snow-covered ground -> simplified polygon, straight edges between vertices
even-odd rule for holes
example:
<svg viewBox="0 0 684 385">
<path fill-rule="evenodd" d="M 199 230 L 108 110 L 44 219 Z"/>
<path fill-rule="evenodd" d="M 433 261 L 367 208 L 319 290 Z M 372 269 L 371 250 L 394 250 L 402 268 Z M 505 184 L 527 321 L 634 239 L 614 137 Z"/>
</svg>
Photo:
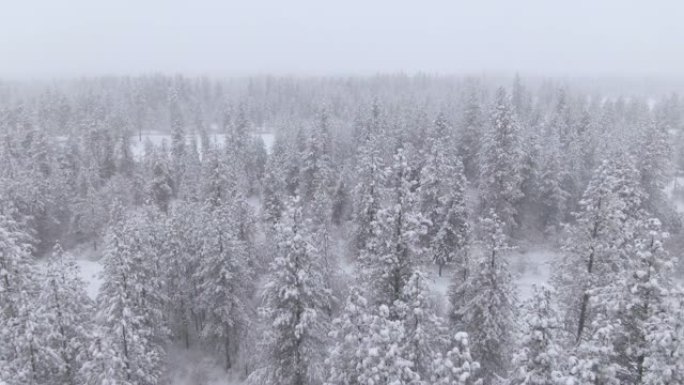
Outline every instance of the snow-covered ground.
<svg viewBox="0 0 684 385">
<path fill-rule="evenodd" d="M 668 184 L 665 188 L 665 192 L 667 196 L 671 199 L 675 206 L 678 212 L 684 213 L 684 177 L 675 177 Z"/>
<path fill-rule="evenodd" d="M 216 355 L 196 349 L 186 349 L 183 347 L 172 346 L 167 349 L 167 373 L 164 374 L 168 379 L 168 385 L 231 385 L 240 384 L 242 381 L 226 371 L 216 359 Z"/>
<path fill-rule="evenodd" d="M 524 250 L 517 250 L 507 255 L 517 287 L 519 300 L 523 301 L 531 297 L 533 285 L 547 284 L 551 275 L 551 265 L 555 259 L 559 256 L 559 252 L 549 247 L 544 247 L 540 246 Z M 444 312 L 448 307 L 448 295 L 453 279 L 453 270 L 447 267 L 443 270 L 441 278 L 438 274 L 436 266 L 430 266 L 428 271 L 428 275 L 430 279 L 432 294 L 437 304 L 440 311 Z"/>
<path fill-rule="evenodd" d="M 102 264 L 98 261 L 88 259 L 82 255 L 76 253 L 72 253 L 76 256 L 76 264 L 78 265 L 80 277 L 84 282 L 86 287 L 86 291 L 89 297 L 94 300 L 96 298 L 102 283 L 101 270 L 102 272 Z M 41 260 L 38 264 L 39 269 L 47 268 L 47 260 Z"/>
<path fill-rule="evenodd" d="M 558 255 L 558 251 L 542 247 L 529 249 L 523 252 L 513 252 L 509 256 L 518 289 L 519 299 L 524 300 L 530 297 L 533 285 L 547 283 L 551 273 L 551 264 Z M 88 295 L 95 300 L 102 282 L 101 276 L 102 266 L 100 262 L 77 256 L 77 264 L 79 265 L 81 277 L 85 282 Z M 443 270 L 442 277 L 438 276 L 436 267 L 432 266 L 428 271 L 434 297 L 442 309 L 446 310 L 448 302 L 448 294 L 453 276 L 453 271 L 447 267 Z M 345 258 L 341 258 L 338 266 L 343 276 L 350 277 L 354 271 L 353 264 Z M 345 246 L 336 245 L 338 252 Z"/>
<path fill-rule="evenodd" d="M 90 298 L 95 299 L 97 296 L 100 287 L 102 283 L 101 270 L 102 272 L 102 264 L 98 261 L 94 261 L 83 259 L 77 259 L 77 263 L 79 267 L 81 278 L 85 281 L 86 285 L 86 290 Z"/>
<path fill-rule="evenodd" d="M 525 300 L 531 297 L 533 293 L 532 289 L 533 285 L 548 284 L 552 272 L 551 265 L 559 256 L 559 251 L 546 247 L 536 247 L 522 252 L 516 252 L 511 255 L 511 264 L 518 288 L 519 300 Z"/>
<path fill-rule="evenodd" d="M 145 151 L 146 142 L 150 142 L 155 146 L 161 146 L 164 142 L 169 147 L 171 143 L 171 134 L 151 131 L 152 132 L 145 132 L 141 135 L 133 135 L 131 143 L 131 150 L 135 158 L 141 158 Z M 275 139 L 275 135 L 271 133 L 261 133 L 253 135 L 260 137 L 263 140 L 266 151 L 270 153 Z M 212 133 L 207 135 L 211 143 L 219 147 L 223 146 L 225 142 L 225 134 L 221 133 Z M 201 141 L 198 134 L 196 138 L 200 153 L 203 151 Z M 192 135 L 186 135 L 186 143 L 189 144 L 192 142 Z"/>
</svg>

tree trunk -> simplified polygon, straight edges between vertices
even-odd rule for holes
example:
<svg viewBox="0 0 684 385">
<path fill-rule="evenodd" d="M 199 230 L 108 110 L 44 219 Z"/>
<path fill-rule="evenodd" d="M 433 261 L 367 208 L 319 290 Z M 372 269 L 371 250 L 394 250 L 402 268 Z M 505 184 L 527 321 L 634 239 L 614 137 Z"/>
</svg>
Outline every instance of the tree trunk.
<svg viewBox="0 0 684 385">
<path fill-rule="evenodd" d="M 189 329 L 187 323 L 188 322 L 184 322 L 184 336 L 186 350 L 190 348 Z"/>
<path fill-rule="evenodd" d="M 578 325 L 576 342 L 579 342 L 585 326 L 587 314 L 587 310 L 589 299 L 589 294 L 585 292 L 583 295 L 581 304 L 580 309 L 580 313 Z M 593 266 L 594 252 L 592 251 L 589 258 L 587 269 L 589 275 L 592 275 Z"/>
<path fill-rule="evenodd" d="M 230 355 L 230 335 L 229 337 L 228 331 L 226 331 L 225 342 L 224 340 L 225 350 L 225 358 L 226 370 L 230 370 L 232 367 L 232 363 Z"/>
<path fill-rule="evenodd" d="M 127 339 L 126 328 L 122 327 L 123 350 L 126 376 L 126 380 L 130 380 L 130 369 L 128 352 Z"/>
</svg>

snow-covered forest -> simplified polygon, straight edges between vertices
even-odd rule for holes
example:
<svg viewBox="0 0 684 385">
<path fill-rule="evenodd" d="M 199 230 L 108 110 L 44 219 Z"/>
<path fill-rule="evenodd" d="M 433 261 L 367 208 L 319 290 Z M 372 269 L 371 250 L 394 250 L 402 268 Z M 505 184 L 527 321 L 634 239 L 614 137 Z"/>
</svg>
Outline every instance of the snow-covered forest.
<svg viewBox="0 0 684 385">
<path fill-rule="evenodd" d="M 684 385 L 684 269 L 678 263 L 684 243 L 684 104 L 674 92 L 550 79 L 388 75 L 360 77 L 260 77 L 230 78 L 149 75 L 133 77 L 99 77 L 54 81 L 7 81 L 0 83 L 0 385 L 504 385 Z"/>
</svg>

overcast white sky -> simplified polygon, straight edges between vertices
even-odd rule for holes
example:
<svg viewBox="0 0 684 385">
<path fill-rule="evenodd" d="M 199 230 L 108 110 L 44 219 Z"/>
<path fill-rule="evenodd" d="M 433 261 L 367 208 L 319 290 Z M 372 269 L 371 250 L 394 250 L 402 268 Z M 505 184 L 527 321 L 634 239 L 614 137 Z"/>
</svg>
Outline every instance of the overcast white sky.
<svg viewBox="0 0 684 385">
<path fill-rule="evenodd" d="M 249 0 L 235 1 L 203 0 L 0 0 L 0 77 L 43 77 L 156 72 L 221 75 L 274 73 L 279 74 L 345 74 L 406 71 L 453 73 L 507 72 L 519 71 L 524 74 L 565 75 L 631 75 L 680 76 L 684 70 L 684 1 L 586 0 L 473 0 L 469 1 L 403 0 Z"/>
</svg>

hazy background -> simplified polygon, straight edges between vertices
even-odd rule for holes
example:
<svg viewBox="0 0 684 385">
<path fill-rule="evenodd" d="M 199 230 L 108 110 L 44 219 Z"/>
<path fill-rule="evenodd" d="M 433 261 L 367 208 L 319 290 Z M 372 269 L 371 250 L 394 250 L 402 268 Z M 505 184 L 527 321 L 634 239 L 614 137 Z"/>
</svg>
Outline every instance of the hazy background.
<svg viewBox="0 0 684 385">
<path fill-rule="evenodd" d="M 156 71 L 174 73 L 219 75 L 288 74 L 344 75 L 389 72 L 487 73 L 518 71 L 526 75 L 638 76 L 680 77 L 684 68 L 684 1 L 641 1 L 607 0 L 582 1 L 524 0 L 431 1 L 349 0 L 340 1 L 308 0 L 181 1 L 177 0 L 70 0 L 64 1 L 0 0 L 0 78 L 67 77 L 83 75 L 134 74 Z"/>
</svg>

